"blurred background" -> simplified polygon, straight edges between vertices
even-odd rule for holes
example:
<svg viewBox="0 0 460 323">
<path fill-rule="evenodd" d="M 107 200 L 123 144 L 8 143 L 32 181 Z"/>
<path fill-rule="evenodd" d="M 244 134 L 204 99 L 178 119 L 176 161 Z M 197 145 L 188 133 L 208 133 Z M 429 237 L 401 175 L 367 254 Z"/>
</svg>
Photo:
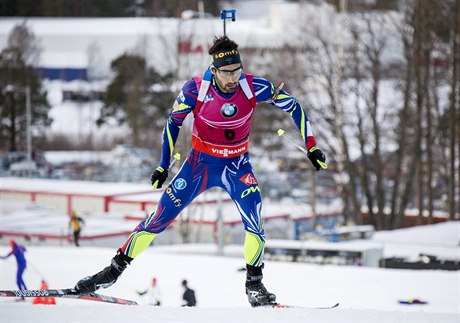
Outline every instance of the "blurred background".
<svg viewBox="0 0 460 323">
<path fill-rule="evenodd" d="M 301 102 L 308 115 L 318 144 L 327 156 L 328 170 L 315 173 L 305 155 L 276 134 L 280 127 L 301 144 L 301 139 L 290 117 L 269 104 L 260 104 L 256 110 L 251 137 L 251 157 L 265 202 L 268 236 L 273 238 L 339 240 L 349 237 L 336 232 L 342 226 L 355 227 L 351 232 L 363 238 L 368 231 L 387 230 L 459 219 L 460 215 L 460 81 L 460 43 L 459 0 L 323 0 L 297 1 L 127 0 L 73 1 L 51 0 L 2 0 L 0 4 L 0 161 L 2 212 L 11 212 L 27 204 L 30 211 L 40 207 L 67 215 L 74 211 L 89 218 L 112 213 L 139 220 L 154 209 L 157 197 L 149 191 L 149 174 L 159 163 L 162 129 L 166 117 L 183 84 L 193 76 L 201 75 L 209 64 L 208 50 L 215 36 L 223 35 L 222 21 L 219 16 L 221 9 L 236 9 L 236 22 L 227 21 L 227 34 L 240 45 L 245 71 L 268 79 L 275 84 L 285 82 L 285 89 Z M 212 191 L 173 224 L 183 241 L 214 240 L 218 218 L 224 218 L 229 242 L 242 241 L 240 222 L 231 203 L 217 191 Z M 191 117 L 187 117 L 176 147 L 184 159 L 190 148 Z M 2 220 L 3 234 L 24 231 L 24 223 L 5 230 L 10 221 Z M 210 221 L 210 233 L 204 237 L 197 225 Z M 113 192 L 114 183 L 138 185 Z M 231 235 L 236 222 L 239 234 Z M 56 234 L 62 237 L 64 229 L 60 228 Z M 230 210 L 219 206 L 222 201 Z"/>
</svg>

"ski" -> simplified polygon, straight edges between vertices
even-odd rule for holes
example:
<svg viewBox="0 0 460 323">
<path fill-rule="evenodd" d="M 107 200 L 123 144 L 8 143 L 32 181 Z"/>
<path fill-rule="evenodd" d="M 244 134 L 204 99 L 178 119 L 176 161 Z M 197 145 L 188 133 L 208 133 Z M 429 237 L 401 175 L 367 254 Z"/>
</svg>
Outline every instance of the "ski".
<svg viewBox="0 0 460 323">
<path fill-rule="evenodd" d="M 339 303 L 329 306 L 319 306 L 315 307 L 301 306 L 292 305 L 276 303 L 274 304 L 264 305 L 260 307 L 277 308 L 285 308 L 304 309 L 315 309 L 313 310 L 320 309 L 330 309 L 337 308 L 339 305 Z"/>
<path fill-rule="evenodd" d="M 76 299 L 81 299 L 85 300 L 101 302 L 114 304 L 129 305 L 137 305 L 137 302 L 116 297 L 108 296 L 95 293 L 85 294 L 81 294 L 72 289 L 55 289 L 33 290 L 0 290 L 0 297 L 54 297 Z"/>
</svg>

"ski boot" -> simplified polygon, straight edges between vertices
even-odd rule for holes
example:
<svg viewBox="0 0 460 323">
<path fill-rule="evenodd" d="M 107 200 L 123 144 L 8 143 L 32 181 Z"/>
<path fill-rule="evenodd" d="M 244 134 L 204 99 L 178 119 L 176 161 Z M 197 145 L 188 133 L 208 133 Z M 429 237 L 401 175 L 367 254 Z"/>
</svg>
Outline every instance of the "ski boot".
<svg viewBox="0 0 460 323">
<path fill-rule="evenodd" d="M 247 264 L 246 267 L 247 271 L 246 282 L 245 287 L 248 300 L 252 307 L 271 305 L 276 305 L 276 296 L 268 291 L 265 287 L 262 282 L 263 277 L 262 272 L 263 265 L 259 267 L 252 266 Z"/>
<path fill-rule="evenodd" d="M 88 294 L 92 293 L 101 288 L 107 288 L 114 284 L 122 273 L 130 263 L 134 259 L 125 255 L 119 251 L 116 256 L 112 259 L 111 264 L 98 273 L 94 275 L 85 277 L 78 281 L 74 288 L 77 293 L 84 294 Z"/>
</svg>

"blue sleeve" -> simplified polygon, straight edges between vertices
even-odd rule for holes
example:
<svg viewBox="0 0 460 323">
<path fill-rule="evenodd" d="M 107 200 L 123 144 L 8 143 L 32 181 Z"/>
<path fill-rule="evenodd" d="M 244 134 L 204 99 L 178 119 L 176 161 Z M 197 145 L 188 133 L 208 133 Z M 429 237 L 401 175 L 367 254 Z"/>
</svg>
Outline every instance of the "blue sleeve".
<svg viewBox="0 0 460 323">
<path fill-rule="evenodd" d="M 181 126 L 186 117 L 195 107 L 197 100 L 198 92 L 196 86 L 196 82 L 193 80 L 189 80 L 183 87 L 175 101 L 172 109 L 167 118 L 163 131 L 162 155 L 159 166 L 165 169 L 169 169 L 169 167 L 175 144 L 178 137 Z"/>
<path fill-rule="evenodd" d="M 257 102 L 266 102 L 290 114 L 293 119 L 295 124 L 299 130 L 304 141 L 306 149 L 316 146 L 316 144 L 310 125 L 309 120 L 300 103 L 292 96 L 283 90 L 277 92 L 273 84 L 269 81 L 263 78 L 255 76 L 253 80 L 253 86 Z"/>
<path fill-rule="evenodd" d="M 12 251 L 14 250 L 10 251 L 11 252 L 6 255 L 1 257 L 2 259 L 6 259 L 12 255 L 13 255 L 14 252 Z"/>
</svg>

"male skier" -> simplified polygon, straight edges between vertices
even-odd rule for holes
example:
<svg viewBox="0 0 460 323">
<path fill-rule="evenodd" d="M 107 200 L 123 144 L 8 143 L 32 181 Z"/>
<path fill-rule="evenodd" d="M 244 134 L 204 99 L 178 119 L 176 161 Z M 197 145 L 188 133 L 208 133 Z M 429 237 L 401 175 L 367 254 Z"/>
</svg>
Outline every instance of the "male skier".
<svg viewBox="0 0 460 323">
<path fill-rule="evenodd" d="M 248 147 L 252 116 L 258 102 L 267 102 L 290 114 L 301 133 L 309 158 L 318 171 L 321 167 L 319 162 L 325 162 L 325 155 L 317 148 L 308 119 L 299 102 L 285 91 L 276 88 L 268 80 L 242 72 L 243 66 L 237 44 L 226 36 L 215 39 L 209 51 L 211 58 L 211 64 L 202 77 L 196 77 L 187 82 L 174 103 L 172 111 L 167 118 L 163 133 L 162 155 L 160 164 L 150 176 L 153 189 L 161 188 L 168 176 L 168 170 L 176 141 L 184 119 L 189 113 L 193 113 L 192 150 L 179 171 L 169 184 L 159 201 L 156 211 L 138 225 L 111 261 L 110 265 L 95 275 L 86 277 L 77 282 L 75 289 L 81 293 L 90 293 L 102 287 L 106 288 L 112 285 L 136 256 L 148 247 L 155 237 L 170 225 L 178 214 L 200 194 L 210 188 L 217 186 L 223 188 L 232 198 L 241 216 L 245 230 L 244 253 L 247 271 L 245 287 L 249 303 L 253 306 L 275 304 L 276 298 L 274 294 L 267 291 L 262 282 L 262 273 L 265 238 L 261 215 L 262 201 L 260 191 L 249 160 Z"/>
</svg>

